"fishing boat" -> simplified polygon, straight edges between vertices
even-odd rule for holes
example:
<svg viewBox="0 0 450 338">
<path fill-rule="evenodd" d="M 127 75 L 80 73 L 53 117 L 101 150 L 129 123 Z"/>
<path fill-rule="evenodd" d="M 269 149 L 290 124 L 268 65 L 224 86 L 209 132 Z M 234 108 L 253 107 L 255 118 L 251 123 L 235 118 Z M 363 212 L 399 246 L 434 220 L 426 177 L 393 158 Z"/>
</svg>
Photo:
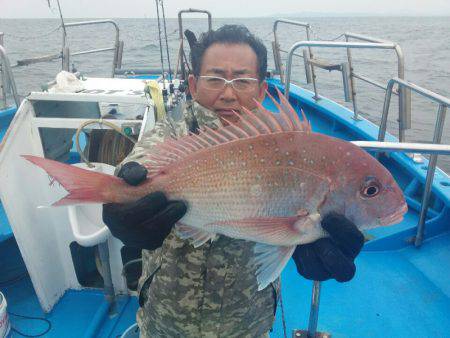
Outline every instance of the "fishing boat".
<svg viewBox="0 0 450 338">
<path fill-rule="evenodd" d="M 349 283 L 307 281 L 300 277 L 290 262 L 283 272 L 281 297 L 271 337 L 447 337 L 450 329 L 450 177 L 436 166 L 437 156 L 450 156 L 450 146 L 441 144 L 446 110 L 450 105 L 450 99 L 409 82 L 405 75 L 402 49 L 397 43 L 353 33 L 345 33 L 345 41 L 313 41 L 310 37 L 311 26 L 307 23 L 281 19 L 274 22 L 273 53 L 275 68 L 268 73 L 269 92 L 276 96 L 276 88 L 283 91 L 297 111 L 303 110 L 315 131 L 353 142 L 373 154 L 393 175 L 403 190 L 409 210 L 403 221 L 396 225 L 367 231 L 365 247 L 356 260 L 357 274 Z M 101 220 L 101 205 L 52 208 L 46 207 L 64 195 L 65 191 L 19 157 L 20 154 L 33 154 L 110 174 L 145 131 L 151 129 L 164 111 L 180 109 L 189 98 L 184 85 L 188 70 L 183 43 L 183 14 L 193 12 L 206 13 L 210 30 L 213 22 L 209 12 L 190 9 L 179 13 L 180 50 L 176 70 L 166 72 L 163 67 L 155 71 L 120 68 L 124 43 L 120 41 L 118 25 L 112 19 L 65 24 L 66 28 L 73 26 L 111 25 L 117 33 L 113 51 L 112 73 L 106 78 L 85 77 L 69 71 L 70 56 L 94 53 L 105 49 L 73 53 L 63 44 L 60 56 L 63 72 L 43 90 L 34 92 L 0 111 L 0 136 L 4 138 L 0 148 L 0 196 L 3 207 L 0 211 L 0 290 L 4 296 L 0 301 L 8 316 L 11 336 L 80 337 L 133 337 L 139 334 L 134 320 L 138 305 L 136 298 L 136 278 L 140 272 L 139 253 L 128 248 L 112 236 Z M 354 71 L 352 53 L 354 49 L 382 50 L 398 55 L 398 76 L 382 84 Z M 438 103 L 434 136 L 431 143 L 405 143 L 405 132 L 411 125 L 411 95 L 419 95 Z M 357 79 L 384 89 L 386 93 L 380 125 L 372 124 L 358 113 L 355 84 Z M 316 85 L 318 68 L 341 72 L 345 99 L 353 104 L 353 110 L 320 95 Z M 294 44 L 283 59 L 276 29 L 281 25 L 304 27 L 307 39 Z M 313 92 L 292 82 L 293 58 L 301 55 L 307 80 L 313 84 Z M 336 64 L 316 58 L 323 48 L 345 49 L 348 57 L 345 63 Z M 386 131 L 391 98 L 398 95 L 398 137 Z M 9 82 L 2 87 L 16 91 L 5 50 L 0 45 L 3 78 Z M 264 106 L 277 111 L 270 100 L 264 100 Z M 8 330 L 0 326 L 0 335 Z"/>
</svg>

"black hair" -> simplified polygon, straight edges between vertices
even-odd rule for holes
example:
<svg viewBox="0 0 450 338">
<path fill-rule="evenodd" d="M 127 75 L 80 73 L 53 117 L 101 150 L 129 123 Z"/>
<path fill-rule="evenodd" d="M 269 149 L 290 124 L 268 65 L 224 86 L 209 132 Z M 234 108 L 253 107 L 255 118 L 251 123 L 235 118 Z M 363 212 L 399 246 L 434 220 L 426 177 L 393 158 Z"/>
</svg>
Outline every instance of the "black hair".
<svg viewBox="0 0 450 338">
<path fill-rule="evenodd" d="M 224 25 L 218 29 L 209 31 L 201 34 L 200 39 L 192 46 L 190 56 L 194 75 L 199 76 L 204 53 L 208 47 L 216 43 L 223 44 L 245 44 L 250 46 L 257 56 L 258 70 L 258 76 L 260 81 L 265 80 L 267 69 L 267 50 L 262 41 L 255 36 L 243 25 Z"/>
</svg>

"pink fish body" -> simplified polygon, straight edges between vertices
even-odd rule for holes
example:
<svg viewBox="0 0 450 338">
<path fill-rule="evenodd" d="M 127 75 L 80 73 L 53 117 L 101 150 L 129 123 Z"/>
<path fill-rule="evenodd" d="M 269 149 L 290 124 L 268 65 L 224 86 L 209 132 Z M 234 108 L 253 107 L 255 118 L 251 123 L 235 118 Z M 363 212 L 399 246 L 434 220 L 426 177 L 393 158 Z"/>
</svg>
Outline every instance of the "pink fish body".
<svg viewBox="0 0 450 338">
<path fill-rule="evenodd" d="M 189 238 L 195 246 L 199 246 L 219 234 L 255 242 L 255 263 L 259 266 L 257 277 L 259 288 L 263 288 L 278 276 L 290 257 L 297 244 L 305 244 L 327 235 L 320 226 L 321 216 L 333 211 L 344 215 L 356 224 L 359 229 L 366 229 L 400 222 L 407 208 L 402 192 L 389 172 L 372 156 L 351 143 L 320 134 L 311 132 L 309 122 L 299 120 L 295 112 L 280 92 L 279 119 L 261 106 L 257 116 L 249 110 L 239 125 L 231 123 L 217 130 L 207 129 L 197 135 L 192 135 L 158 144 L 149 150 L 145 165 L 149 171 L 149 180 L 137 187 L 129 186 L 116 177 L 87 171 L 53 161 L 30 156 L 24 157 L 46 170 L 68 190 L 69 195 L 55 204 L 60 205 L 88 202 L 105 203 L 123 203 L 136 200 L 153 191 L 164 191 L 170 199 L 187 200 L 188 210 L 177 226 L 178 233 L 181 238 Z"/>
</svg>

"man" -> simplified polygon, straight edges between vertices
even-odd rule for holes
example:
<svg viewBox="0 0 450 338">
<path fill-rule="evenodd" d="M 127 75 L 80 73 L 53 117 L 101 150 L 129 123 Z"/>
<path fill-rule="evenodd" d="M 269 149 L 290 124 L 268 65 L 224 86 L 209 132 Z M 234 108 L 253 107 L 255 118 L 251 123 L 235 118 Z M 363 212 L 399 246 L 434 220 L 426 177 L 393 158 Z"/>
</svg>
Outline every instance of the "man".
<svg viewBox="0 0 450 338">
<path fill-rule="evenodd" d="M 143 249 L 143 272 L 138 287 L 140 308 L 136 317 L 143 337 L 258 337 L 267 335 L 273 324 L 279 290 L 278 280 L 262 290 L 258 292 L 255 273 L 256 268 L 252 262 L 254 243 L 222 236 L 195 249 L 187 240 L 178 239 L 172 227 L 185 213 L 186 207 L 183 202 L 167 201 L 162 193 L 154 193 L 134 203 L 123 205 L 111 204 L 104 207 L 104 221 L 110 228 L 112 233 L 127 245 Z M 146 179 L 146 171 L 140 164 L 144 149 L 172 134 L 184 135 L 203 126 L 215 128 L 221 125 L 220 117 L 233 118 L 232 110 L 240 110 L 242 106 L 252 110 L 256 107 L 254 100 L 263 101 L 267 85 L 264 81 L 267 67 L 267 50 L 244 26 L 228 25 L 217 30 L 203 34 L 191 51 L 193 73 L 189 78 L 189 88 L 195 102 L 180 116 L 168 116 L 136 146 L 119 171 L 119 176 L 131 184 L 138 184 Z M 354 259 L 363 245 L 363 237 L 353 224 L 339 215 L 326 215 L 321 224 L 330 234 L 331 238 L 321 239 L 311 244 L 298 246 L 293 256 L 299 273 L 309 279 L 325 280 L 331 278 L 341 281 L 346 281 L 352 278 L 355 272 Z"/>
</svg>

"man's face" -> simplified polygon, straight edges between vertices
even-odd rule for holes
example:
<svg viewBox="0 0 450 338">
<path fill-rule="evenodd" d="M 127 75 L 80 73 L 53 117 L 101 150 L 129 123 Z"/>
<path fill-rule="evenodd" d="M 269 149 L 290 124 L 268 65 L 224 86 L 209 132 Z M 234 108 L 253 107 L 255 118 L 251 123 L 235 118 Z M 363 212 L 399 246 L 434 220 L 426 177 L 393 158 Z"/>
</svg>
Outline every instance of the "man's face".
<svg viewBox="0 0 450 338">
<path fill-rule="evenodd" d="M 220 77 L 230 80 L 237 78 L 253 78 L 258 79 L 258 66 L 256 54 L 250 46 L 246 44 L 228 44 L 216 43 L 208 47 L 204 53 L 200 71 L 200 76 L 213 76 Z M 206 80 L 202 78 L 197 78 L 193 75 L 189 75 L 189 89 L 194 99 L 203 106 L 216 112 L 219 116 L 234 120 L 232 110 L 239 111 L 242 105 L 249 109 L 254 109 L 256 105 L 253 99 L 260 101 L 264 100 L 265 92 L 267 86 L 266 82 L 260 83 L 258 80 L 249 90 L 243 91 L 239 91 L 235 89 L 229 84 L 222 89 L 213 89 L 207 88 Z"/>
</svg>

